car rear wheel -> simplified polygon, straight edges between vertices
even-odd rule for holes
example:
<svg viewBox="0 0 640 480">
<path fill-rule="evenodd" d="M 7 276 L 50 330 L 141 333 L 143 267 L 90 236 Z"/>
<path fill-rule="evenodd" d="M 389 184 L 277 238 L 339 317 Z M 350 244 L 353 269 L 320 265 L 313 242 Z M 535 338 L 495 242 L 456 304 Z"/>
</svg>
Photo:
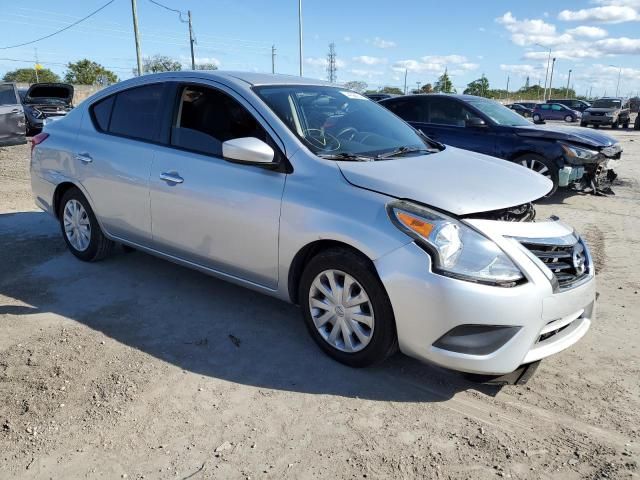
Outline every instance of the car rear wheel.
<svg viewBox="0 0 640 480">
<path fill-rule="evenodd" d="M 83 194 L 76 188 L 72 188 L 65 193 L 60 203 L 59 218 L 64 240 L 72 254 L 81 260 L 91 262 L 101 260 L 109 254 L 115 243 L 105 237 L 92 210 Z"/>
<path fill-rule="evenodd" d="M 564 119 L 566 123 L 567 122 L 570 123 L 574 122 L 574 117 L 571 115 L 566 115 Z"/>
<path fill-rule="evenodd" d="M 626 129 L 628 129 L 629 128 L 630 120 L 631 119 L 627 119 L 623 124 L 623 128 Z"/>
<path fill-rule="evenodd" d="M 539 114 L 534 114 L 532 118 L 533 118 L 534 122 L 539 122 L 543 119 L 542 118 Z"/>
<path fill-rule="evenodd" d="M 544 176 L 553 182 L 553 186 L 546 196 L 551 196 L 558 189 L 558 168 L 553 161 L 536 154 L 525 154 L 517 159 L 515 162 L 535 172 Z"/>
<path fill-rule="evenodd" d="M 299 297 L 306 325 L 312 337 L 322 350 L 335 360 L 353 367 L 364 367 L 382 361 L 395 352 L 397 345 L 395 322 L 391 305 L 387 295 L 370 262 L 357 254 L 345 249 L 331 249 L 319 254 L 311 260 L 304 270 L 299 287 Z"/>
</svg>

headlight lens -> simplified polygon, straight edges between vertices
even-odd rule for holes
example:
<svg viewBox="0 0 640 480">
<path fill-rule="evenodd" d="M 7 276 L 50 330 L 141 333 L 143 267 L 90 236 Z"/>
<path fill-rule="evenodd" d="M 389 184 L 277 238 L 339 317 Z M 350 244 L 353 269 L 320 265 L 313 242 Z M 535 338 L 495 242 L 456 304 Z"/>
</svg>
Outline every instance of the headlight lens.
<svg viewBox="0 0 640 480">
<path fill-rule="evenodd" d="M 576 160 L 588 161 L 592 161 L 597 160 L 599 156 L 599 152 L 598 151 L 567 145 L 561 145 L 566 155 Z"/>
<path fill-rule="evenodd" d="M 33 116 L 38 119 L 42 118 L 44 116 L 43 112 L 38 109 L 34 107 L 29 107 L 30 110 Z"/>
<path fill-rule="evenodd" d="M 614 114 L 610 112 L 606 112 L 608 113 L 605 113 L 605 116 L 609 117 L 613 117 L 614 115 Z"/>
<path fill-rule="evenodd" d="M 418 241 L 433 253 L 434 271 L 440 274 L 473 282 L 510 287 L 515 285 L 524 278 L 521 272 L 504 252 L 492 241 L 458 220 L 449 217 L 421 206 L 406 202 L 394 202 L 388 206 L 389 215 L 396 226 Z"/>
</svg>

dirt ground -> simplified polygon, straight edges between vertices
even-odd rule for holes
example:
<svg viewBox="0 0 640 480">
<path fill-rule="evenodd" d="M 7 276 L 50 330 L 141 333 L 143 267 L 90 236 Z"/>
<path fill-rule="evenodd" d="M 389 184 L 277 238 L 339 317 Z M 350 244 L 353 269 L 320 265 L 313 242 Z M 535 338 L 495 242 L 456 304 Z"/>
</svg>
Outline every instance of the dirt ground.
<svg viewBox="0 0 640 480">
<path fill-rule="evenodd" d="M 596 256 L 598 267 L 598 315 L 586 337 L 575 346 L 543 362 L 535 377 L 525 386 L 491 387 L 471 383 L 461 376 L 399 355 L 375 369 L 353 370 L 336 363 L 321 353 L 306 333 L 298 308 L 143 254 L 120 251 L 102 263 L 84 264 L 67 252 L 55 221 L 35 209 L 30 193 L 27 146 L 0 149 L 0 479 L 142 478 L 193 479 L 325 478 L 552 479 L 639 478 L 640 443 L 640 132 L 619 130 L 611 133 L 625 145 L 614 196 L 604 197 L 561 192 L 538 206 L 538 217 L 556 214 L 585 234 Z"/>
</svg>

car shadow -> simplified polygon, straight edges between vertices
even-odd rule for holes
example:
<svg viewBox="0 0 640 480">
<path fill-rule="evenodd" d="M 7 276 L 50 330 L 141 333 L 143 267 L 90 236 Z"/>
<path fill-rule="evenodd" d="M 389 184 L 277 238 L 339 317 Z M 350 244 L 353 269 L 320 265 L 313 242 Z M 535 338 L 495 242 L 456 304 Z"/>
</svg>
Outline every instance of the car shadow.
<svg viewBox="0 0 640 480">
<path fill-rule="evenodd" d="M 287 391 L 401 402 L 440 402 L 452 397 L 458 392 L 472 389 L 494 397 L 500 390 L 499 386 L 474 383 L 457 373 L 419 362 L 399 354 L 380 365 L 364 369 L 352 369 L 333 361 L 320 351 L 308 334 L 297 307 L 275 299 L 138 252 L 127 253 L 119 247 L 107 260 L 97 263 L 85 263 L 78 260 L 67 251 L 55 221 L 42 212 L 23 212 L 0 215 L 0 294 L 10 299 L 6 304 L 0 303 L 0 314 L 8 315 L 3 321 L 19 323 L 24 315 L 51 312 L 83 324 L 117 341 L 188 371 L 237 383 Z"/>
</svg>

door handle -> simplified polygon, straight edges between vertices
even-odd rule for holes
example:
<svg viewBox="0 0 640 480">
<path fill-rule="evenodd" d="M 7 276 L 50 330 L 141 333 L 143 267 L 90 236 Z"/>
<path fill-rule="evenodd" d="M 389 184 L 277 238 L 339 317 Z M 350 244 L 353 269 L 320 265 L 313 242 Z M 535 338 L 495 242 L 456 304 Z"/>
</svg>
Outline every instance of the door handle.
<svg viewBox="0 0 640 480">
<path fill-rule="evenodd" d="M 184 182 L 184 179 L 174 172 L 164 172 L 160 174 L 160 179 L 168 183 L 175 184 L 180 184 Z"/>
<path fill-rule="evenodd" d="M 78 154 L 76 154 L 75 159 L 82 162 L 86 164 L 91 163 L 93 160 L 89 153 L 80 153 Z"/>
</svg>

